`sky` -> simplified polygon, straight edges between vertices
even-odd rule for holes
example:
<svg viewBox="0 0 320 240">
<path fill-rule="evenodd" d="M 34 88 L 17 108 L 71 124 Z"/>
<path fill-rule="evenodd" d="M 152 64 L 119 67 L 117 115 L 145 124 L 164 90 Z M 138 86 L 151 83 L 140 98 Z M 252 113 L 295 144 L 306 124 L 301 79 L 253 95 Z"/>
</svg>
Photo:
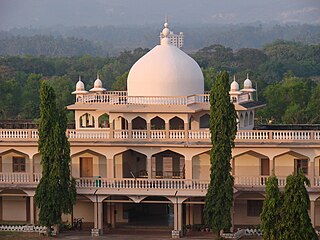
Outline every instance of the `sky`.
<svg viewBox="0 0 320 240">
<path fill-rule="evenodd" d="M 257 22 L 266 23 L 301 23 L 320 24 L 320 0 L 0 0 L 0 30 L 6 30 L 16 27 L 47 27 L 59 25 L 72 26 L 77 26 L 132 25 L 136 25 L 153 24 L 162 22 L 167 15 L 170 21 L 181 24 L 228 24 L 251 23 Z"/>
</svg>

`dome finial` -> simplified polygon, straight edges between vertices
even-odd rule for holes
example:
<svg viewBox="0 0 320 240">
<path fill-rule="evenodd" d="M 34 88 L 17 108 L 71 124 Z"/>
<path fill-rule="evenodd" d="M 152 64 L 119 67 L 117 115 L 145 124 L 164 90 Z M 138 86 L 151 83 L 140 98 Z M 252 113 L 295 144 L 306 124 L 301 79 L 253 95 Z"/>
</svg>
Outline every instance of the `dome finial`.
<svg viewBox="0 0 320 240">
<path fill-rule="evenodd" d="M 168 22 L 168 18 L 166 15 L 165 19 L 164 28 L 162 31 L 162 34 L 161 45 L 170 45 L 170 41 L 169 37 L 170 31 L 168 27 L 169 26 Z"/>
<path fill-rule="evenodd" d="M 99 79 L 99 74 L 97 72 L 97 79 Z"/>
<path fill-rule="evenodd" d="M 236 82 L 236 77 L 234 73 L 234 82 Z"/>
<path fill-rule="evenodd" d="M 247 79 L 249 79 L 249 73 L 247 73 Z"/>
<path fill-rule="evenodd" d="M 79 75 L 78 80 L 79 81 L 81 81 L 81 75 Z"/>
</svg>

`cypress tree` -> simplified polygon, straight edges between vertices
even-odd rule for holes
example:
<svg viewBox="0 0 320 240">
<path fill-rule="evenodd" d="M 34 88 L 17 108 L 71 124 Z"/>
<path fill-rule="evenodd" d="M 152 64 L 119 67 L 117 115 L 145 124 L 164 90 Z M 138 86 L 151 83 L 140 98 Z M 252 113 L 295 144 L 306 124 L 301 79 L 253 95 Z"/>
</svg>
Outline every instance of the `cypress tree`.
<svg viewBox="0 0 320 240">
<path fill-rule="evenodd" d="M 234 179 L 231 173 L 231 166 L 230 161 L 232 157 L 232 150 L 237 129 L 237 120 L 234 105 L 230 102 L 229 91 L 229 76 L 227 72 L 222 72 L 217 76 L 217 80 L 213 85 L 210 92 L 210 128 L 212 148 L 211 147 L 210 158 L 211 166 L 210 183 L 208 191 L 206 195 L 204 210 L 204 216 L 206 224 L 211 227 L 213 232 L 219 237 L 221 230 L 229 230 L 231 226 L 231 215 L 230 210 L 232 206 L 233 198 L 233 191 Z"/>
<path fill-rule="evenodd" d="M 280 230 L 279 225 L 281 221 L 280 220 L 280 211 L 282 203 L 280 189 L 279 191 L 278 181 L 277 177 L 273 175 L 273 176 L 269 177 L 266 183 L 266 196 L 264 201 L 263 206 L 262 212 L 260 216 L 261 220 L 261 228 L 263 231 L 263 239 L 268 240 L 278 240 L 279 238 Z"/>
<path fill-rule="evenodd" d="M 315 231 L 313 227 L 308 213 L 308 209 L 310 208 L 310 201 L 308 193 L 306 189 L 305 185 L 310 186 L 310 182 L 308 178 L 307 178 L 301 170 L 298 174 L 289 175 L 286 180 L 286 184 L 284 192 L 284 199 L 283 206 L 281 210 L 281 233 L 279 237 L 280 240 L 307 240 L 317 240 L 318 238 Z"/>
<path fill-rule="evenodd" d="M 60 223 L 62 213 L 66 214 L 71 213 L 74 202 L 75 204 L 76 195 L 75 180 L 71 178 L 69 165 L 70 161 L 70 146 L 66 135 L 67 121 L 65 110 L 61 110 L 57 108 L 55 94 L 53 88 L 49 86 L 46 82 L 42 82 L 40 90 L 40 110 L 39 133 L 38 149 L 41 154 L 42 177 L 36 189 L 35 200 L 37 206 L 40 210 L 39 217 L 40 224 L 48 227 L 49 233 L 52 225 Z"/>
</svg>

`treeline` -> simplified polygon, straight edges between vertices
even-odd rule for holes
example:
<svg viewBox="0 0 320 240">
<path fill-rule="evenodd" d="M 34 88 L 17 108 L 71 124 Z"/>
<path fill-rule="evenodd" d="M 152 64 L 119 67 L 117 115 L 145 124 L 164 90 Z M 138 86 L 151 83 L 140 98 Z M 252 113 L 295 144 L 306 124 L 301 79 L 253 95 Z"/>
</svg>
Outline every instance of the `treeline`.
<svg viewBox="0 0 320 240">
<path fill-rule="evenodd" d="M 95 56 L 117 55 L 126 48 L 132 50 L 142 46 L 150 48 L 159 43 L 159 33 L 162 29 L 162 25 L 148 25 L 144 26 L 110 26 L 72 27 L 60 26 L 36 29 L 32 28 L 17 28 L 7 31 L 0 31 L 1 46 L 0 55 L 25 55 L 25 54 L 37 56 L 43 55 L 48 56 L 80 56 L 86 53 Z M 190 52 L 203 48 L 212 44 L 222 44 L 233 49 L 250 48 L 260 48 L 264 45 L 279 39 L 300 42 L 307 44 L 320 44 L 320 26 L 304 24 L 302 25 L 263 25 L 259 24 L 247 26 L 237 25 L 214 25 L 210 24 L 194 25 L 185 25 L 177 24 L 169 27 L 175 32 L 178 33 L 182 31 L 185 35 L 185 51 Z"/>
<path fill-rule="evenodd" d="M 257 119 L 259 123 L 267 123 L 271 121 L 275 123 L 320 123 L 320 112 L 318 108 L 320 101 L 320 45 L 305 45 L 300 43 L 283 41 L 277 41 L 260 49 L 243 48 L 235 51 L 228 47 L 216 44 L 199 50 L 191 55 L 202 67 L 205 78 L 205 90 L 209 90 L 217 73 L 222 70 L 227 70 L 231 76 L 235 74 L 238 81 L 242 86 L 248 72 L 250 78 L 258 89 L 256 97 L 260 101 L 265 102 L 268 106 L 258 112 Z M 107 90 L 126 90 L 126 80 L 129 70 L 134 63 L 149 50 L 140 48 L 132 51 L 125 51 L 116 57 L 94 57 L 90 55 L 86 55 L 75 57 L 16 56 L 12 57 L 8 56 L 0 58 L 0 119 L 37 119 L 39 115 L 39 100 L 38 93 L 40 81 L 45 80 L 52 84 L 58 94 L 58 102 L 62 107 L 74 103 L 74 96 L 71 95 L 80 74 L 88 90 L 92 87 L 98 73 L 104 85 Z M 71 120 L 73 115 L 69 112 Z"/>
</svg>

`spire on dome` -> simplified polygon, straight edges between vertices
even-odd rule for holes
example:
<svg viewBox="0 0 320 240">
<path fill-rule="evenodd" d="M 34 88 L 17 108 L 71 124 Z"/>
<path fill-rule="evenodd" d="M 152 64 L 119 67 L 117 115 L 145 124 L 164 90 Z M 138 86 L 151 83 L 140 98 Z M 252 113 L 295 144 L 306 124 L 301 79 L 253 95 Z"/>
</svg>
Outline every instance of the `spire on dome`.
<svg viewBox="0 0 320 240">
<path fill-rule="evenodd" d="M 249 73 L 247 73 L 247 79 L 249 79 Z"/>
<path fill-rule="evenodd" d="M 168 21 L 168 17 L 166 15 L 165 19 L 164 28 L 162 31 L 163 39 L 161 41 L 161 45 L 170 45 L 170 39 L 168 37 L 170 33 Z"/>
<path fill-rule="evenodd" d="M 236 76 L 234 74 L 234 79 L 230 86 L 230 90 L 231 92 L 235 92 L 239 91 L 239 85 L 236 80 Z"/>
<path fill-rule="evenodd" d="M 86 92 L 84 84 L 81 80 L 81 75 L 79 75 L 78 82 L 76 84 L 76 91 L 72 92 L 72 94 L 83 94 L 87 93 L 87 90 Z"/>
</svg>

